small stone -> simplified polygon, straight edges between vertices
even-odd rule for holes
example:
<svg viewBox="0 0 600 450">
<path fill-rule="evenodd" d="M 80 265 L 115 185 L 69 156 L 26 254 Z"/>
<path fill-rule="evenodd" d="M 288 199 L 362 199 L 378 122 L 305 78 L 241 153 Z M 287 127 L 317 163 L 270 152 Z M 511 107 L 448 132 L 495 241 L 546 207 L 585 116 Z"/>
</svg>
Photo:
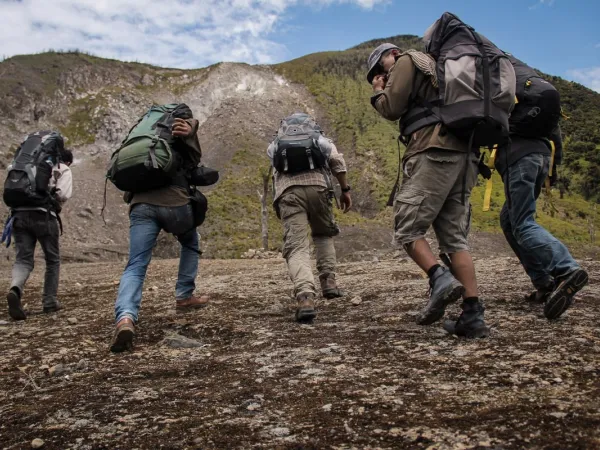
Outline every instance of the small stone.
<svg viewBox="0 0 600 450">
<path fill-rule="evenodd" d="M 567 415 L 567 413 L 561 412 L 551 412 L 553 413 L 549 413 L 549 415 L 554 417 L 557 418 L 561 419 L 566 417 Z"/>
<path fill-rule="evenodd" d="M 158 291 L 158 287 L 157 286 L 153 286 L 149 289 L 154 292 Z"/>
<path fill-rule="evenodd" d="M 173 348 L 196 348 L 204 346 L 200 341 L 193 339 L 177 334 L 172 334 L 164 338 L 162 342 L 163 344 Z"/>
<path fill-rule="evenodd" d="M 332 404 L 327 404 L 323 406 L 322 405 L 322 409 L 327 412 L 331 411 L 332 407 Z"/>
<path fill-rule="evenodd" d="M 38 438 L 34 439 L 33 439 L 31 443 L 31 448 L 36 449 L 42 448 L 43 447 L 45 443 L 42 439 Z"/>
<path fill-rule="evenodd" d="M 67 322 L 74 325 L 75 324 L 79 323 L 78 322 L 77 318 L 73 317 L 69 317 L 68 319 L 67 317 Z"/>
<path fill-rule="evenodd" d="M 50 376 L 60 376 L 67 373 L 68 369 L 62 364 L 57 364 L 57 365 L 50 367 L 48 370 Z"/>
<path fill-rule="evenodd" d="M 115 280 L 114 282 L 113 280 L 113 285 L 117 286 L 121 283 L 120 282 L 119 280 Z"/>
<path fill-rule="evenodd" d="M 76 284 L 75 282 L 75 286 L 79 288 L 81 288 L 83 285 L 81 283 L 77 282 Z"/>
<path fill-rule="evenodd" d="M 87 368 L 87 361 L 84 359 L 82 359 L 77 363 L 76 368 L 79 370 L 83 370 Z"/>
<path fill-rule="evenodd" d="M 362 302 L 362 298 L 359 296 L 355 296 L 355 297 L 350 300 L 352 301 L 350 301 L 352 305 L 360 305 Z"/>
<path fill-rule="evenodd" d="M 245 408 L 250 411 L 254 411 L 260 409 L 261 407 L 261 405 L 257 403 L 251 403 Z"/>
<path fill-rule="evenodd" d="M 290 430 L 286 427 L 279 427 L 271 429 L 271 433 L 275 436 L 280 437 L 288 436 L 290 434 Z"/>
<path fill-rule="evenodd" d="M 0 326 L 8 326 L 9 324 L 9 322 L 4 320 L 0 320 Z"/>
</svg>

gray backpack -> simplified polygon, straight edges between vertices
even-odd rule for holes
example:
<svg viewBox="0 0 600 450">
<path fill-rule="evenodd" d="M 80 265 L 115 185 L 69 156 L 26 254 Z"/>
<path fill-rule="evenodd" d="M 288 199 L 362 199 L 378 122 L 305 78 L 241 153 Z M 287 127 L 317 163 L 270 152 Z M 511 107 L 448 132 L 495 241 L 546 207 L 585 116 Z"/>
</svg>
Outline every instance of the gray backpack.
<svg viewBox="0 0 600 450">
<path fill-rule="evenodd" d="M 273 167 L 280 173 L 292 174 L 304 171 L 319 169 L 327 166 L 329 154 L 325 154 L 318 144 L 318 140 L 322 132 L 320 128 L 313 118 L 307 114 L 303 113 L 294 113 L 281 121 L 276 137 L 274 141 L 275 149 L 273 156 Z"/>
<path fill-rule="evenodd" d="M 413 98 L 414 106 L 402 120 L 400 125 L 402 135 L 406 136 L 428 125 L 441 122 L 455 135 L 470 141 L 470 147 L 490 146 L 507 142 L 509 134 L 509 116 L 515 104 L 516 77 L 513 67 L 507 56 L 490 41 L 451 13 L 445 12 L 425 33 L 426 50 L 436 61 L 436 73 L 439 86 L 439 97 L 433 102 L 418 98 Z"/>
</svg>

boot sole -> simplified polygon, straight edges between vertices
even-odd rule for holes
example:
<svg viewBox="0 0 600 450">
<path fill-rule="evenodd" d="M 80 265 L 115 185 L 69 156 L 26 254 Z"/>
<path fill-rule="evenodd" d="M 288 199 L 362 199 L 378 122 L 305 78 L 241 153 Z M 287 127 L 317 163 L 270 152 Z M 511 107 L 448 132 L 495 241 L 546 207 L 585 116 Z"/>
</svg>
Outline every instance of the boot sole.
<svg viewBox="0 0 600 450">
<path fill-rule="evenodd" d="M 339 298 L 344 297 L 344 293 L 336 289 L 337 290 L 333 290 L 323 291 L 322 293 L 323 297 L 327 299 Z"/>
<path fill-rule="evenodd" d="M 131 351 L 133 347 L 133 343 L 134 331 L 128 328 L 119 331 L 115 337 L 110 349 L 114 353 L 118 353 L 126 351 L 126 350 Z"/>
<path fill-rule="evenodd" d="M 464 286 L 460 285 L 455 287 L 443 298 L 442 298 L 437 306 L 419 314 L 416 321 L 417 325 L 430 325 L 438 321 L 444 316 L 446 307 L 450 304 L 455 302 L 463 296 L 465 290 Z"/>
<path fill-rule="evenodd" d="M 208 306 L 208 303 L 204 304 L 195 305 L 185 306 L 176 306 L 176 312 L 185 312 L 204 308 Z"/>
<path fill-rule="evenodd" d="M 549 296 L 544 309 L 544 314 L 547 319 L 554 320 L 558 318 L 572 305 L 575 294 L 581 290 L 588 282 L 588 274 L 582 269 L 578 269 L 564 282 L 559 285 L 558 289 Z"/>
<path fill-rule="evenodd" d="M 11 291 L 7 295 L 8 307 L 8 311 L 11 318 L 15 320 L 26 320 L 26 315 L 22 308 L 22 304 L 17 294 Z"/>
<path fill-rule="evenodd" d="M 487 338 L 490 334 L 490 328 L 486 326 L 467 332 L 456 333 L 456 321 L 452 320 L 444 321 L 443 327 L 449 334 L 454 335 L 468 339 L 474 339 Z"/>
<path fill-rule="evenodd" d="M 301 323 L 312 322 L 316 316 L 317 314 L 315 310 L 313 309 L 297 309 L 295 317 L 297 322 Z"/>
</svg>

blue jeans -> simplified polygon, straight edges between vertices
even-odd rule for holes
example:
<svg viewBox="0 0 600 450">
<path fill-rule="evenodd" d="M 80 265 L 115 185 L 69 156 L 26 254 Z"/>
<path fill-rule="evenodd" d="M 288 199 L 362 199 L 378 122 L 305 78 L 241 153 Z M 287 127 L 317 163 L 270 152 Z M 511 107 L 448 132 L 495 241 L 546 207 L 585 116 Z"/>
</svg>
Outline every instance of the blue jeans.
<svg viewBox="0 0 600 450">
<path fill-rule="evenodd" d="M 501 211 L 500 221 L 505 237 L 526 271 L 536 289 L 542 289 L 551 287 L 557 278 L 561 278 L 579 267 L 564 244 L 557 239 L 535 221 L 536 203 L 548 174 L 549 169 L 550 157 L 539 153 L 533 153 L 522 158 L 508 168 L 503 177 L 505 192 L 507 199 Z"/>
<path fill-rule="evenodd" d="M 161 229 L 175 235 L 182 246 L 181 250 L 178 277 L 176 285 L 176 300 L 181 300 L 191 297 L 195 289 L 195 280 L 198 269 L 198 235 L 193 224 L 191 204 L 178 207 L 165 207 L 141 203 L 134 205 L 130 213 L 130 242 L 129 259 L 121 279 L 117 299 L 115 305 L 115 316 L 117 322 L 126 316 L 137 322 L 142 296 L 142 290 L 147 268 L 151 260 L 152 252 Z"/>
</svg>

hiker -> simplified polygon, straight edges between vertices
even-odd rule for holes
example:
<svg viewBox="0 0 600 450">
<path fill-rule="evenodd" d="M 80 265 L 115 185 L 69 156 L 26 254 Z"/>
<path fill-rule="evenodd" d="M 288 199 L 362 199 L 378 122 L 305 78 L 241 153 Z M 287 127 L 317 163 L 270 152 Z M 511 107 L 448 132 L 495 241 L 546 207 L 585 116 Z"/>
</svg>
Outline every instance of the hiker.
<svg viewBox="0 0 600 450">
<path fill-rule="evenodd" d="M 4 231 L 15 239 L 15 262 L 13 266 L 11 286 L 7 295 L 9 316 L 15 320 L 26 320 L 26 315 L 21 302 L 24 291 L 24 286 L 34 267 L 34 254 L 36 245 L 38 241 L 44 254 L 46 267 L 42 300 L 43 312 L 47 314 L 59 311 L 62 307 L 57 295 L 59 282 L 60 264 L 59 237 L 62 232 L 62 225 L 59 214 L 64 204 L 72 196 L 72 175 L 70 167 L 73 161 L 73 153 L 64 147 L 64 141 L 60 133 L 49 131 L 41 131 L 29 135 L 17 150 L 14 161 L 8 168 L 8 174 L 4 187 L 3 201 L 11 208 L 11 214 Z"/>
<path fill-rule="evenodd" d="M 121 279 L 115 306 L 115 329 L 110 349 L 113 353 L 132 349 L 135 330 L 142 298 L 142 291 L 147 268 L 151 260 L 153 247 L 161 230 L 174 234 L 181 245 L 179 268 L 175 292 L 176 311 L 181 312 L 206 306 L 209 300 L 207 296 L 194 296 L 199 256 L 199 243 L 196 228 L 203 219 L 207 204 L 203 204 L 202 219 L 198 222 L 194 194 L 190 173 L 201 160 L 201 150 L 197 135 L 199 122 L 193 118 L 191 111 L 184 103 L 152 107 L 131 131 L 120 147 L 113 155 L 107 176 L 120 190 L 127 190 L 125 197 L 130 204 L 130 236 L 129 259 Z M 170 165 L 170 160 L 177 160 L 176 167 Z"/>
<path fill-rule="evenodd" d="M 403 247 L 411 258 L 429 276 L 430 296 L 426 305 L 417 316 L 416 322 L 420 325 L 430 325 L 444 317 L 446 306 L 462 297 L 462 312 L 457 321 L 448 320 L 442 325 L 450 333 L 470 338 L 488 337 L 489 331 L 484 319 L 484 307 L 479 299 L 474 266 L 468 245 L 471 213 L 469 198 L 478 176 L 478 154 L 472 150 L 481 144 L 487 133 L 475 127 L 460 130 L 456 123 L 453 128 L 441 120 L 442 88 L 447 89 L 446 98 L 460 98 L 452 89 L 458 89 L 448 73 L 443 81 L 437 80 L 437 61 L 431 54 L 436 50 L 431 44 L 438 44 L 437 57 L 446 50 L 444 26 L 451 21 L 457 29 L 465 30 L 465 25 L 453 15 L 446 13 L 426 34 L 429 44 L 428 54 L 412 50 L 403 53 L 396 45 L 389 43 L 380 44 L 369 56 L 367 80 L 373 86 L 372 105 L 385 119 L 400 120 L 401 137 L 406 146 L 399 169 L 404 175 L 392 194 L 395 222 L 394 243 Z M 442 258 L 450 268 L 440 265 L 424 235 L 432 225 L 435 232 Z M 509 96 L 504 114 L 499 114 L 499 122 L 505 121 L 507 136 L 509 103 L 514 102 L 514 93 L 502 93 L 503 98 Z M 469 39 L 471 34 L 458 32 L 451 34 L 451 39 Z M 462 115 L 469 117 L 470 111 L 465 110 Z M 460 61 L 471 57 L 468 53 Z M 463 91 L 462 96 L 471 94 Z M 510 68 L 506 75 L 510 78 Z"/>
<path fill-rule="evenodd" d="M 274 140 L 269 146 L 267 152 L 274 168 L 274 206 L 277 216 L 282 222 L 284 231 L 283 242 L 283 255 L 286 260 L 290 277 L 294 285 L 294 294 L 297 304 L 295 317 L 298 322 L 311 322 L 316 316 L 315 305 L 316 289 L 310 261 L 308 231 L 310 227 L 316 252 L 317 266 L 322 295 L 328 299 L 340 297 L 344 295 L 337 285 L 335 272 L 336 258 L 333 237 L 339 234 L 339 228 L 335 222 L 332 207 L 334 195 L 330 174 L 336 176 L 341 188 L 340 204 L 344 214 L 352 207 L 351 188 L 346 179 L 346 165 L 342 155 L 330 139 L 326 138 L 314 118 L 305 113 L 294 113 L 281 121 L 280 127 Z"/>
<path fill-rule="evenodd" d="M 500 220 L 501 227 L 508 242 L 529 276 L 536 291 L 528 297 L 532 302 L 545 304 L 544 313 L 547 319 L 557 319 L 569 308 L 576 293 L 588 283 L 588 275 L 572 257 L 565 245 L 535 221 L 536 202 L 545 185 L 549 191 L 557 178 L 557 167 L 562 161 L 562 140 L 559 123 L 561 115 L 560 97 L 558 91 L 531 68 L 513 56 L 509 55 L 517 76 L 517 103 L 510 119 L 511 141 L 510 145 L 500 147 L 495 156 L 495 167 L 503 179 L 506 199 L 501 211 Z"/>
</svg>

